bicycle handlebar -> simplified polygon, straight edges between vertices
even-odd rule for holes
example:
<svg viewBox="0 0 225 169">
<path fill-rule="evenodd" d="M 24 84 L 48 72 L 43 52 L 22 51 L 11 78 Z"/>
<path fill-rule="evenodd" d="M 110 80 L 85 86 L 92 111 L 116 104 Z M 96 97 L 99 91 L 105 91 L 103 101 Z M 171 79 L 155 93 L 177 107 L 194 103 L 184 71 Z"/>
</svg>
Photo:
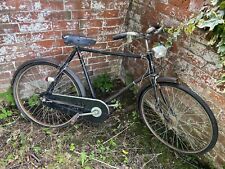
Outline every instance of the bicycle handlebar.
<svg viewBox="0 0 225 169">
<path fill-rule="evenodd" d="M 116 35 L 113 36 L 113 40 L 126 39 L 124 38 L 133 37 L 138 37 L 136 38 L 141 37 L 147 37 L 152 34 L 156 34 L 155 35 L 160 33 L 163 29 L 164 27 L 162 26 L 158 28 L 154 27 L 150 27 L 146 32 L 146 34 L 135 32 L 128 32 L 120 33 Z"/>
<path fill-rule="evenodd" d="M 113 40 L 117 40 L 127 38 L 128 36 L 132 36 L 136 37 L 140 36 L 138 32 L 123 32 L 125 33 L 120 33 L 116 35 L 113 36 Z"/>
</svg>

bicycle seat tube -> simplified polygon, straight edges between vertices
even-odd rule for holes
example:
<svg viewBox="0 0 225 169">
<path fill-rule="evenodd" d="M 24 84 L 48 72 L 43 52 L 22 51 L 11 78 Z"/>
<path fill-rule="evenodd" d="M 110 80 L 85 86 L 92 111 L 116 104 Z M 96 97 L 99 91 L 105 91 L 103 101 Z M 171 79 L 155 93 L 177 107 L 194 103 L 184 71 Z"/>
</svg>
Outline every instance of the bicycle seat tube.
<svg viewBox="0 0 225 169">
<path fill-rule="evenodd" d="M 78 51 L 77 47 L 76 49 L 75 47 L 74 49 L 63 64 L 62 63 L 62 67 L 61 65 L 60 68 L 57 74 L 54 79 L 55 80 L 51 82 L 47 90 L 46 89 L 46 93 L 51 94 L 53 91 L 55 86 L 61 78 L 62 77 L 62 73 L 66 68 L 74 57 Z"/>
</svg>

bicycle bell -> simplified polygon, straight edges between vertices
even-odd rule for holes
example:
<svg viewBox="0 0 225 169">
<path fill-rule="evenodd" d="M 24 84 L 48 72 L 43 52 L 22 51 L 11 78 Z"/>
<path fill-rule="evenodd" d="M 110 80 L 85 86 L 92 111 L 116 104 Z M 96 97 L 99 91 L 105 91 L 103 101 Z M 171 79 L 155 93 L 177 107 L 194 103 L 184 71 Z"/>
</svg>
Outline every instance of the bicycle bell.
<svg viewBox="0 0 225 169">
<path fill-rule="evenodd" d="M 167 48 L 163 45 L 161 44 L 151 49 L 154 51 L 154 56 L 157 58 L 161 58 L 166 56 L 167 54 Z"/>
</svg>

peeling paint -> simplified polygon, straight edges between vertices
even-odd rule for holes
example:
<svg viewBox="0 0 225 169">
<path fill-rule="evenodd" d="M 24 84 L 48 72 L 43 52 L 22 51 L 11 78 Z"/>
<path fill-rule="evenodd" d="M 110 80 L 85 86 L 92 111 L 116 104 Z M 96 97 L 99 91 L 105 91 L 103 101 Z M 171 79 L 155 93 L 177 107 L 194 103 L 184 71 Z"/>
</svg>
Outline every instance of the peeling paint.
<svg viewBox="0 0 225 169">
<path fill-rule="evenodd" d="M 32 22 L 33 21 L 32 17 L 30 13 L 27 13 L 27 15 L 22 14 L 24 13 L 20 13 L 16 15 L 13 19 L 17 20 L 19 22 Z"/>
<path fill-rule="evenodd" d="M 7 44 L 7 45 L 16 43 L 16 36 L 13 34 L 8 34 L 4 36 L 3 37 L 3 43 Z"/>
<path fill-rule="evenodd" d="M 7 4 L 5 3 L 7 2 L 0 2 L 0 11 L 3 10 L 1 11 L 6 10 L 12 10 L 16 9 L 16 8 Z"/>
<path fill-rule="evenodd" d="M 4 23 L 5 22 L 9 22 L 10 19 L 8 14 L 1 14 L 0 19 L 0 24 L 1 22 Z"/>
<path fill-rule="evenodd" d="M 19 8 L 21 10 L 25 9 L 27 6 L 25 5 L 20 5 Z"/>
<path fill-rule="evenodd" d="M 31 41 L 35 42 L 36 41 L 43 40 L 43 34 L 39 33 L 40 34 L 33 34 L 32 37 Z"/>
<path fill-rule="evenodd" d="M 35 2 L 34 5 L 34 10 L 41 10 L 42 7 L 40 2 Z"/>
<path fill-rule="evenodd" d="M 51 26 L 47 23 L 33 23 L 29 25 L 21 25 L 20 27 L 20 31 L 23 32 L 34 32 L 45 31 L 49 29 L 50 27 Z"/>
<path fill-rule="evenodd" d="M 36 22 L 43 22 L 47 20 L 44 18 L 48 16 L 52 13 L 49 11 L 43 11 L 45 12 L 38 13 Z"/>
<path fill-rule="evenodd" d="M 101 11 L 101 10 L 105 9 L 105 7 L 103 3 L 102 2 L 98 2 L 95 0 L 93 0 L 92 3 L 92 8 L 97 11 Z"/>
</svg>

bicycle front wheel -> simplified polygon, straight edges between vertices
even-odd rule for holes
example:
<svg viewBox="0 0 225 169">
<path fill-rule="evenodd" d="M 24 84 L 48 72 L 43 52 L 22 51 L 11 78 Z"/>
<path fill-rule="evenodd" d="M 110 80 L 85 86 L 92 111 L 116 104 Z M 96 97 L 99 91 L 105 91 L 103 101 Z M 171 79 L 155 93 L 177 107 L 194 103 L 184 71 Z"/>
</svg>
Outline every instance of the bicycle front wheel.
<svg viewBox="0 0 225 169">
<path fill-rule="evenodd" d="M 21 113 L 25 118 L 38 124 L 45 127 L 62 127 L 68 124 L 70 120 L 75 114 L 63 111 L 65 109 L 56 109 L 57 104 L 50 106 L 47 105 L 42 102 L 40 94 L 46 91 L 51 82 L 55 79 L 54 78 L 59 71 L 60 66 L 52 61 L 41 59 L 37 59 L 32 61 L 29 61 L 22 65 L 17 71 L 17 73 L 13 82 L 13 93 L 16 104 Z M 81 86 L 80 81 L 76 80 L 75 75 L 70 72 L 71 71 L 64 70 L 61 77 L 59 82 L 55 85 L 53 92 L 55 94 L 60 94 L 74 96 L 81 96 L 86 95 L 82 91 L 80 87 Z"/>
<path fill-rule="evenodd" d="M 187 154 L 202 154 L 207 152 L 212 149 L 215 145 L 217 140 L 218 134 L 218 128 L 216 120 L 212 112 L 206 103 L 195 93 L 189 88 L 181 84 L 164 82 L 158 84 L 157 90 L 158 102 L 155 96 L 153 89 L 150 85 L 142 89 L 138 101 L 138 106 L 140 114 L 143 120 L 149 129 L 162 143 L 176 151 Z"/>
</svg>

